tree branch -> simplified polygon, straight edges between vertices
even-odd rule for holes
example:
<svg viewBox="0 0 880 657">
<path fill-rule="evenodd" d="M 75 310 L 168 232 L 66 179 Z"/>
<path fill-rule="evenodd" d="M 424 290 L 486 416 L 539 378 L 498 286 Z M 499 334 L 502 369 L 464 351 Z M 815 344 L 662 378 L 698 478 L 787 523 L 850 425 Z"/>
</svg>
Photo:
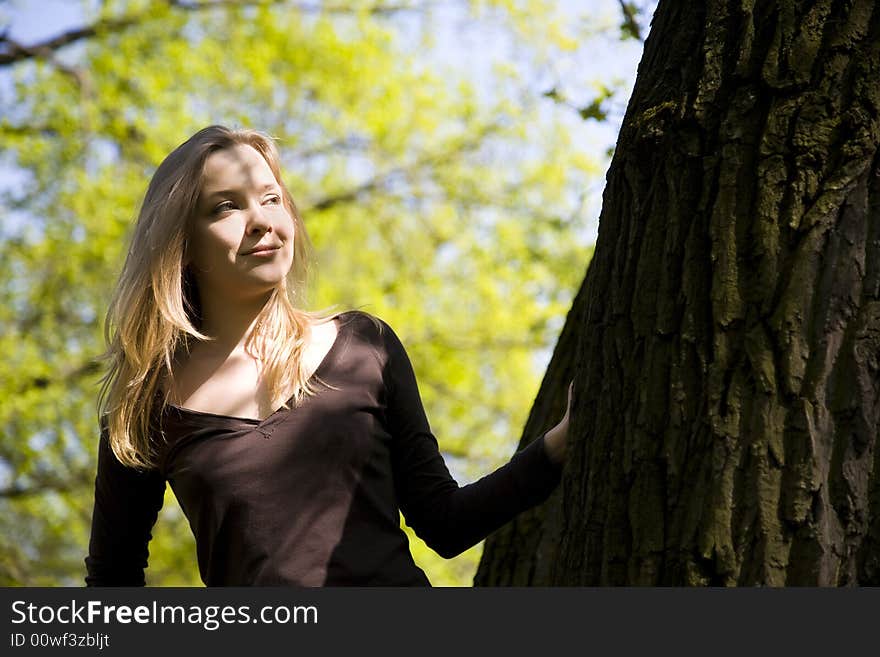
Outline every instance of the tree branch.
<svg viewBox="0 0 880 657">
<path fill-rule="evenodd" d="M 424 2 L 418 5 L 398 4 L 380 4 L 360 9 L 353 7 L 346 3 L 336 4 L 295 4 L 291 7 L 304 12 L 343 13 L 350 14 L 362 11 L 371 14 L 377 15 L 395 13 L 403 11 L 419 10 L 426 6 L 437 3 L 431 2 Z M 204 0 L 200 2 L 194 1 L 188 2 L 184 0 L 170 0 L 171 6 L 184 10 L 192 11 L 221 6 L 254 6 L 275 4 L 286 0 Z"/>
<path fill-rule="evenodd" d="M 637 21 L 637 17 L 638 11 L 635 4 L 622 0 L 618 0 L 623 14 L 624 21 L 621 27 L 623 33 L 642 42 L 643 40 L 640 28 Z"/>
<path fill-rule="evenodd" d="M 73 29 L 39 43 L 31 45 L 23 45 L 11 39 L 4 33 L 0 38 L 0 66 L 7 66 L 26 59 L 45 59 L 54 61 L 54 53 L 63 47 L 89 37 L 95 36 L 98 32 L 106 30 L 110 31 L 123 30 L 142 21 L 147 13 L 122 18 L 108 19 L 102 19 L 91 25 Z"/>
<path fill-rule="evenodd" d="M 98 374 L 101 370 L 101 362 L 96 359 L 92 359 L 79 366 L 51 377 L 41 376 L 35 377 L 23 385 L 19 390 L 20 395 L 30 390 L 35 389 L 42 390 L 54 385 L 69 385 L 73 382 L 83 377 Z"/>
<path fill-rule="evenodd" d="M 316 210 L 325 210 L 334 205 L 352 201 L 364 193 L 376 190 L 393 177 L 415 171 L 427 166 L 436 166 L 462 153 L 479 146 L 487 136 L 501 127 L 500 123 L 492 122 L 481 127 L 474 136 L 441 152 L 424 155 L 411 164 L 394 168 L 367 181 L 355 187 L 323 198 L 313 203 L 302 211 L 306 212 Z"/>
<path fill-rule="evenodd" d="M 459 352 L 468 351 L 483 353 L 490 351 L 502 351 L 507 352 L 520 349 L 536 350 L 548 347 L 539 339 L 489 338 L 484 340 L 464 341 L 459 341 L 434 332 L 430 331 L 423 335 L 414 337 L 409 341 L 413 344 L 426 342 L 433 345 Z"/>
<path fill-rule="evenodd" d="M 0 135 L 4 135 L 20 137 L 30 136 L 38 134 L 42 136 L 54 138 L 58 136 L 58 130 L 47 125 L 16 125 L 5 121 L 0 124 Z"/>
<path fill-rule="evenodd" d="M 68 481 L 52 480 L 43 480 L 35 483 L 29 486 L 23 486 L 16 484 L 0 489 L 0 498 L 5 499 L 19 499 L 37 495 L 41 495 L 52 492 L 58 493 L 67 492 L 76 487 Z"/>
<path fill-rule="evenodd" d="M 8 37 L 8 30 L 0 35 L 0 67 L 11 65 L 24 60 L 39 59 L 50 61 L 64 71 L 78 77 L 78 72 L 58 62 L 54 57 L 55 52 L 66 46 L 106 31 L 122 31 L 149 19 L 150 9 L 143 12 L 123 17 L 100 19 L 94 23 L 69 30 L 59 35 L 35 44 L 24 45 Z M 396 4 L 379 4 L 359 10 L 343 4 L 332 5 L 310 4 L 292 4 L 291 7 L 303 12 L 346 13 L 357 13 L 361 11 L 374 15 L 385 15 L 405 11 L 421 10 L 434 2 L 424 2 L 418 5 Z M 239 7 L 281 4 L 286 4 L 284 0 L 205 0 L 201 2 L 186 2 L 182 0 L 168 0 L 169 6 L 184 11 L 198 11 L 220 7 Z"/>
</svg>

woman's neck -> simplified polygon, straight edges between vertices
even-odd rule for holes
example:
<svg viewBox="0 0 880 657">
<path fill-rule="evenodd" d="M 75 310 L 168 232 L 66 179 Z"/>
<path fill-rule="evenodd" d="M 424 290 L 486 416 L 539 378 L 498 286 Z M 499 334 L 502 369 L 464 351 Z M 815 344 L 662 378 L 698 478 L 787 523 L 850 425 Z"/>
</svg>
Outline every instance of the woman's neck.
<svg viewBox="0 0 880 657">
<path fill-rule="evenodd" d="M 225 299 L 215 295 L 206 295 L 201 299 L 202 323 L 201 332 L 213 339 L 209 343 L 211 351 L 230 353 L 242 350 L 248 337 L 254 329 L 259 314 L 271 296 L 270 292 L 264 295 L 242 299 Z"/>
</svg>

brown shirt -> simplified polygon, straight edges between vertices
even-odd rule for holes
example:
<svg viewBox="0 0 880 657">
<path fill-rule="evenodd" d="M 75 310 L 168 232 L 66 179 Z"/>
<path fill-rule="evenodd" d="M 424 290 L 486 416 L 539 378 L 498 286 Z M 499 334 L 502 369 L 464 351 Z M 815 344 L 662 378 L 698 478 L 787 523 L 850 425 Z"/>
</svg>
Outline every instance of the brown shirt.
<svg viewBox="0 0 880 657">
<path fill-rule="evenodd" d="M 294 409 L 280 409 L 261 422 L 168 406 L 161 420 L 165 436 L 159 469 L 142 473 L 121 465 L 110 450 L 105 431 L 101 435 L 86 580 L 87 585 L 143 585 L 151 531 L 162 504 L 166 480 L 170 483 L 195 535 L 201 577 L 208 586 L 276 585 L 307 586 L 336 585 L 431 585 L 422 570 L 415 564 L 399 522 L 398 508 L 417 535 L 443 557 L 452 557 L 474 545 L 522 511 L 544 501 L 561 480 L 561 466 L 550 462 L 541 437 L 514 455 L 510 462 L 474 483 L 460 487 L 448 471 L 424 413 L 411 363 L 400 340 L 386 323 L 358 310 L 338 315 L 339 330 L 335 342 L 311 378 L 319 390 Z"/>
</svg>

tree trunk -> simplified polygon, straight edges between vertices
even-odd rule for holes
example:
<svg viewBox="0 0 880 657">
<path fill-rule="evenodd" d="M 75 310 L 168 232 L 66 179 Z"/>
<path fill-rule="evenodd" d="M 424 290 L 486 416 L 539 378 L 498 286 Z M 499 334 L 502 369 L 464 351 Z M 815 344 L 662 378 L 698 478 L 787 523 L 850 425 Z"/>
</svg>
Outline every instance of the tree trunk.
<svg viewBox="0 0 880 657">
<path fill-rule="evenodd" d="M 526 430 L 558 421 L 569 370 L 576 374 L 569 454 L 561 488 L 543 507 L 515 521 L 487 541 L 476 585 L 880 585 L 880 451 L 875 450 L 880 422 L 880 7 L 872 0 L 784 1 L 660 0 L 608 176 L 595 253 L 550 368 Z"/>
</svg>

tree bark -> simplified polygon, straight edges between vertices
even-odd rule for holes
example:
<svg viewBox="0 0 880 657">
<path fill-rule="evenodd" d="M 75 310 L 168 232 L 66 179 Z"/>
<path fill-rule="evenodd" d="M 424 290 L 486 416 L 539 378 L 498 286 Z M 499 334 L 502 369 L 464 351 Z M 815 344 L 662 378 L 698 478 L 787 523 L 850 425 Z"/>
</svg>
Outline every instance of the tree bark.
<svg viewBox="0 0 880 657">
<path fill-rule="evenodd" d="M 660 1 L 607 178 L 596 250 L 569 319 L 526 430 L 558 420 L 568 371 L 575 370 L 575 392 L 568 460 L 560 490 L 541 507 L 488 539 L 475 583 L 481 585 L 880 585 L 880 381 L 880 7 L 872 0 Z"/>
</svg>

